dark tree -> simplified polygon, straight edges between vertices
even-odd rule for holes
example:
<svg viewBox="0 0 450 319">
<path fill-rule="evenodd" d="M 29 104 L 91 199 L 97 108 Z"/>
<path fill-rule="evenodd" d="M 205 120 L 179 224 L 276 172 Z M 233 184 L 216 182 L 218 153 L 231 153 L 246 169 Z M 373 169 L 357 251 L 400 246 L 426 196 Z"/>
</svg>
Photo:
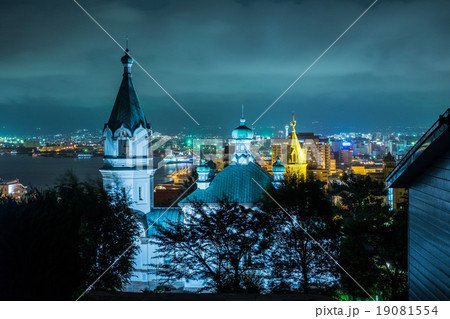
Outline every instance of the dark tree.
<svg viewBox="0 0 450 319">
<path fill-rule="evenodd" d="M 68 300 L 76 298 L 133 243 L 138 233 L 138 224 L 132 212 L 128 209 L 126 198 L 123 194 L 119 193 L 113 197 L 104 191 L 100 183 L 81 182 L 72 174 L 67 174 L 56 187 L 42 192 L 35 191 L 22 202 L 4 199 L 0 203 L 0 271 L 2 279 L 1 299 L 14 300 Z M 120 289 L 130 276 L 133 264 L 132 257 L 138 249 L 135 245 L 100 279 L 94 288 Z"/>
<path fill-rule="evenodd" d="M 336 261 L 339 255 L 340 235 L 340 219 L 333 214 L 330 201 L 322 183 L 310 179 L 303 181 L 294 175 L 288 175 L 280 188 L 268 191 L 275 200 L 267 196 L 263 199 L 262 209 L 271 215 L 273 243 L 269 265 L 271 269 L 270 279 L 272 291 L 277 292 L 284 290 L 291 291 L 293 290 L 308 294 L 313 286 L 316 291 L 323 291 L 332 287 L 336 284 L 339 272 L 335 263 L 324 251 L 328 252 Z M 279 208 L 275 201 L 281 205 L 285 211 Z"/>
<path fill-rule="evenodd" d="M 154 236 L 153 241 L 159 245 L 158 253 L 160 257 L 170 256 L 170 264 L 165 266 L 165 271 L 164 275 L 168 281 L 178 278 L 197 279 L 206 281 L 206 290 L 220 292 L 257 292 L 261 290 L 262 284 L 262 277 L 261 272 L 264 265 L 264 252 L 268 244 L 265 232 L 266 214 L 224 200 L 216 207 L 211 208 L 199 202 L 193 203 L 193 210 L 184 216 L 184 222 L 170 222 L 164 227 L 157 227 L 158 234 Z"/>
<path fill-rule="evenodd" d="M 344 175 L 340 184 L 335 183 L 331 185 L 329 193 L 332 195 L 337 196 L 336 200 L 339 204 L 346 212 L 346 217 L 350 217 L 354 219 L 359 219 L 358 215 L 364 210 L 363 206 L 367 207 L 376 206 L 378 207 L 384 204 L 387 195 L 387 191 L 384 184 L 367 176 Z"/>
<path fill-rule="evenodd" d="M 407 208 L 394 212 L 385 202 L 387 192 L 384 183 L 372 180 L 368 177 L 357 178 L 349 177 L 340 185 L 332 185 L 333 191 L 339 198 L 340 213 L 344 219 L 344 224 L 342 242 L 341 265 L 373 296 L 382 294 L 385 300 L 401 300 L 406 298 L 407 260 Z M 342 274 L 342 285 L 344 291 L 355 297 L 367 298 L 365 292 L 348 277 Z"/>
</svg>

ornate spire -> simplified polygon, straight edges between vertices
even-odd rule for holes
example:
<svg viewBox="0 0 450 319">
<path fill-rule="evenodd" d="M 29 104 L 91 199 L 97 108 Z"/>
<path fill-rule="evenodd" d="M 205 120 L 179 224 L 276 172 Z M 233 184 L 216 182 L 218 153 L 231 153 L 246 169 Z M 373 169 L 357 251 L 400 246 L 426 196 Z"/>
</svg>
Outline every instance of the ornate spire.
<svg viewBox="0 0 450 319">
<path fill-rule="evenodd" d="M 128 54 L 129 50 L 128 48 L 127 48 L 124 53 L 126 54 L 121 58 L 121 61 L 124 67 L 124 74 L 122 75 L 126 76 L 131 77 L 131 67 L 133 63 L 133 61 L 132 57 Z"/>
<path fill-rule="evenodd" d="M 292 129 L 292 131 L 290 139 L 290 150 L 288 160 L 288 164 L 301 164 L 305 162 L 306 162 L 306 157 L 299 143 L 295 129 L 296 123 L 295 117 L 295 113 L 293 113 L 293 119 L 291 123 Z"/>
<path fill-rule="evenodd" d="M 242 109 L 241 114 L 240 125 L 232 131 L 232 138 L 236 140 L 235 152 L 232 158 L 232 162 L 239 164 L 247 164 L 250 162 L 254 162 L 254 158 L 250 150 L 251 146 L 251 141 L 254 135 L 253 131 L 248 127 L 245 124 L 244 111 L 244 107 L 242 103 Z"/>
<path fill-rule="evenodd" d="M 125 55 L 120 59 L 124 67 L 123 79 L 119 89 L 110 118 L 106 125 L 110 128 L 113 133 L 122 126 L 122 125 L 133 133 L 141 124 L 143 128 L 149 129 L 150 127 L 140 106 L 140 103 L 133 84 L 131 76 L 131 68 L 133 61 L 132 57 L 128 53 L 128 47 L 125 51 Z"/>
<path fill-rule="evenodd" d="M 296 120 L 295 119 L 295 113 L 292 113 L 293 118 L 293 122 L 292 120 L 291 125 L 293 128 L 292 132 L 295 133 Z"/>
<path fill-rule="evenodd" d="M 240 126 L 233 130 L 232 134 L 232 138 L 235 139 L 252 139 L 254 135 L 252 130 L 248 127 L 245 124 L 246 121 L 244 117 L 244 106 L 242 103 L 241 115 L 240 122 Z"/>
<path fill-rule="evenodd" d="M 241 126 L 245 125 L 246 119 L 245 121 L 244 114 L 244 106 L 242 103 L 241 115 L 240 124 Z"/>
</svg>

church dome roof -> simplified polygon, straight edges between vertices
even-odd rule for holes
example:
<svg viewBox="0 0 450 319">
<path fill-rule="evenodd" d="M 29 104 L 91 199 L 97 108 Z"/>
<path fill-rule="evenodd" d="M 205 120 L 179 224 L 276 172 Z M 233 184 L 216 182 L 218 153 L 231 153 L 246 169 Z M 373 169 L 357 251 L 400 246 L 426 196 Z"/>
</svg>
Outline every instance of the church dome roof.
<svg viewBox="0 0 450 319">
<path fill-rule="evenodd" d="M 217 174 L 207 189 L 197 189 L 184 199 L 180 201 L 180 204 L 188 204 L 196 201 L 200 201 L 207 204 L 217 203 L 222 199 L 226 198 L 231 202 L 236 202 L 240 204 L 252 204 L 256 203 L 263 197 L 264 193 L 261 187 L 266 188 L 273 181 L 273 177 L 256 164 L 251 162 L 247 165 L 230 165 Z"/>
<path fill-rule="evenodd" d="M 284 173 L 286 170 L 283 164 L 282 164 L 279 156 L 277 156 L 277 160 L 276 161 L 273 165 L 272 168 L 272 172 L 277 173 Z"/>
<path fill-rule="evenodd" d="M 209 173 L 210 169 L 210 167 L 205 163 L 205 159 L 202 159 L 201 161 L 201 165 L 197 167 L 197 173 Z"/>
<path fill-rule="evenodd" d="M 232 138 L 235 139 L 253 139 L 254 134 L 252 130 L 245 125 L 245 118 L 241 118 L 240 121 L 240 126 L 239 126 L 232 131 Z"/>
</svg>

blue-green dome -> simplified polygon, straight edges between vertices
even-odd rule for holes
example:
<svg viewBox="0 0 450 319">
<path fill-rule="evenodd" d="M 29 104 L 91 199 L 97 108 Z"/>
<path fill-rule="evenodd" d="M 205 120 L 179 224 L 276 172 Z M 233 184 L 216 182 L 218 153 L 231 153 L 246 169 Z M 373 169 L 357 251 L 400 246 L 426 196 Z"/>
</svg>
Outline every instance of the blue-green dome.
<svg viewBox="0 0 450 319">
<path fill-rule="evenodd" d="M 201 165 L 197 167 L 197 173 L 209 173 L 210 169 L 210 167 L 205 163 L 205 159 L 202 159 L 201 161 Z"/>
<path fill-rule="evenodd" d="M 281 161 L 279 156 L 277 156 L 277 160 L 276 161 L 273 165 L 272 170 L 272 172 L 277 173 L 284 173 L 286 170 L 283 164 L 281 164 Z"/>
<path fill-rule="evenodd" d="M 243 118 L 241 118 L 240 121 L 240 126 L 233 130 L 232 133 L 232 138 L 235 139 L 253 139 L 254 134 L 252 130 L 245 125 L 245 121 L 247 121 Z"/>
</svg>

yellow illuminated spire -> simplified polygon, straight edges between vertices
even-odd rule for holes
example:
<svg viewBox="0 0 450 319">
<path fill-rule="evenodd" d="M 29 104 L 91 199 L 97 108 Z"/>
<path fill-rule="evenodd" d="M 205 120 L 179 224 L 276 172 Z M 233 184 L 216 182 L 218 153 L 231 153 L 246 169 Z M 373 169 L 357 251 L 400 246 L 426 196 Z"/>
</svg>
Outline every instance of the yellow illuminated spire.
<svg viewBox="0 0 450 319">
<path fill-rule="evenodd" d="M 293 112 L 293 119 L 290 124 L 292 127 L 292 133 L 290 139 L 289 151 L 288 155 L 287 172 L 292 173 L 305 177 L 306 175 L 306 154 L 303 150 L 300 144 L 295 130 L 296 122 L 295 118 L 295 114 Z"/>
<path fill-rule="evenodd" d="M 295 117 L 295 113 L 292 113 L 293 119 L 293 120 L 290 125 L 294 128 L 293 129 L 292 132 L 295 133 L 295 128 L 296 124 Z"/>
<path fill-rule="evenodd" d="M 290 151 L 288 164 L 302 164 L 306 163 L 306 158 L 304 153 L 298 140 L 297 135 L 295 130 L 296 122 L 295 117 L 295 113 L 293 113 L 293 119 L 291 123 L 292 129 L 291 139 L 290 144 Z"/>
</svg>

